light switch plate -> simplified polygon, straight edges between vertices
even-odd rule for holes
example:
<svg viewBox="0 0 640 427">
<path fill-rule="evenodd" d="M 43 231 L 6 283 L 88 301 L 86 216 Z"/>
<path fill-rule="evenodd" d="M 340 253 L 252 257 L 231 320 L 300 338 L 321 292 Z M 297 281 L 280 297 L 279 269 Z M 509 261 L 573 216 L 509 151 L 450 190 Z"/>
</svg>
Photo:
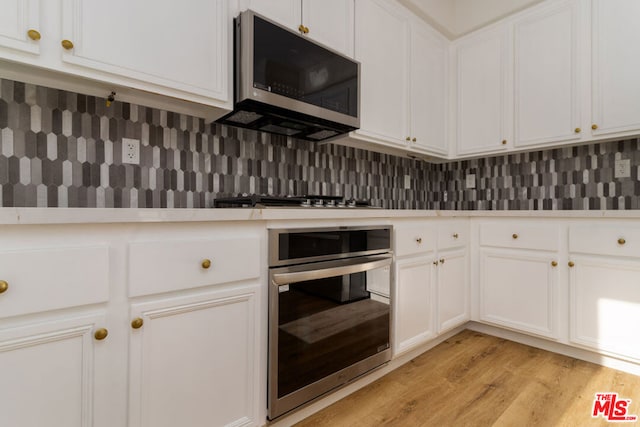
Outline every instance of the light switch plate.
<svg viewBox="0 0 640 427">
<path fill-rule="evenodd" d="M 140 141 L 136 139 L 122 138 L 122 164 L 140 164 Z"/>
<path fill-rule="evenodd" d="M 623 159 L 619 160 L 616 160 L 614 169 L 615 169 L 614 173 L 614 177 L 617 178 L 629 178 L 630 176 L 630 159 Z"/>
<path fill-rule="evenodd" d="M 411 187 L 411 179 L 410 175 L 404 175 L 404 189 L 410 189 Z"/>
<path fill-rule="evenodd" d="M 465 187 L 468 189 L 475 189 L 476 185 L 476 175 L 474 174 L 467 174 L 466 177 L 466 183 Z"/>
</svg>

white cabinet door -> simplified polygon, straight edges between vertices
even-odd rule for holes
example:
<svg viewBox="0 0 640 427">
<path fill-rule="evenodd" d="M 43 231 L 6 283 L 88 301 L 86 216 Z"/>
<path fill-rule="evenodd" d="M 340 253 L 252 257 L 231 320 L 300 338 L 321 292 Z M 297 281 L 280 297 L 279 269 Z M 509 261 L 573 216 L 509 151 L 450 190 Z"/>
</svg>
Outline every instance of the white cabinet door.
<svg viewBox="0 0 640 427">
<path fill-rule="evenodd" d="M 353 56 L 354 42 L 354 0 L 325 0 L 321 1 L 313 0 L 302 0 L 302 23 L 310 30 L 306 35 L 316 41 L 351 57 Z"/>
<path fill-rule="evenodd" d="M 438 260 L 437 301 L 437 322 L 438 334 L 465 323 L 470 317 L 468 268 L 468 264 L 467 249 L 462 249 L 443 251 L 439 252 Z"/>
<path fill-rule="evenodd" d="M 640 340 L 638 336 L 638 325 L 640 325 L 640 262 L 636 260 L 632 261 L 620 261 L 615 258 L 587 256 L 571 256 L 574 267 L 570 269 L 570 340 L 574 343 L 597 350 L 640 361 Z"/>
<path fill-rule="evenodd" d="M 423 25 L 412 21 L 410 45 L 411 45 L 409 70 L 411 75 L 409 92 L 410 106 L 410 125 L 411 147 L 442 155 L 448 154 L 447 128 L 448 66 L 448 41 Z"/>
<path fill-rule="evenodd" d="M 81 0 L 63 0 L 62 17 L 62 38 L 73 42 L 73 48 L 63 51 L 63 61 L 70 64 L 64 71 L 80 74 L 95 79 L 118 83 L 120 76 L 136 88 L 160 92 L 150 89 L 150 85 L 163 88 L 164 94 L 207 104 L 228 100 L 229 30 L 231 21 L 226 0 L 195 0 L 179 4 L 168 0 L 151 2 L 120 0 L 101 2 Z"/>
<path fill-rule="evenodd" d="M 457 154 L 461 155 L 496 152 L 506 149 L 511 139 L 512 127 L 513 93 L 510 89 L 512 77 L 511 70 L 511 40 L 509 29 L 504 26 L 488 30 L 463 38 L 456 46 L 456 63 L 457 71 L 456 82 L 457 122 L 456 126 Z"/>
<path fill-rule="evenodd" d="M 384 0 L 356 0 L 355 57 L 361 64 L 361 133 L 368 136 L 379 138 L 401 147 L 405 147 L 405 138 L 409 138 L 408 131 L 407 67 L 408 63 L 408 21 L 401 8 Z"/>
<path fill-rule="evenodd" d="M 433 291 L 434 275 L 434 260 L 430 257 L 416 257 L 396 262 L 395 271 L 395 305 L 393 313 L 394 319 L 394 341 L 393 346 L 395 355 L 408 350 L 426 341 L 435 335 L 433 309 L 434 295 Z"/>
<path fill-rule="evenodd" d="M 515 136 L 514 147 L 524 147 L 546 143 L 581 139 L 582 133 L 580 111 L 580 66 L 579 57 L 580 1 L 570 0 L 557 3 L 515 22 L 514 30 L 515 52 Z"/>
<path fill-rule="evenodd" d="M 35 54 L 39 54 L 39 32 L 41 31 L 39 19 L 40 9 L 38 0 L 0 0 L 0 47 L 8 48 L 14 50 Z M 38 32 L 38 34 L 34 33 L 29 34 L 30 30 Z"/>
<path fill-rule="evenodd" d="M 242 7 L 244 9 L 250 9 L 276 22 L 293 30 L 297 31 L 301 23 L 301 0 L 252 0 L 248 1 L 245 1 Z"/>
<path fill-rule="evenodd" d="M 640 19 L 640 3 L 636 0 L 594 0 L 592 20 L 592 65 L 593 113 L 594 135 L 640 130 L 640 80 L 637 73 L 640 68 L 640 27 L 637 23 Z"/>
<path fill-rule="evenodd" d="M 480 253 L 480 280 L 479 284 L 480 298 L 480 317 L 483 321 L 550 338 L 558 338 L 556 313 L 557 295 L 557 267 L 551 263 L 558 261 L 555 254 L 549 253 L 481 248 Z"/>
<path fill-rule="evenodd" d="M 24 327 L 4 328 L 0 331 L 0 362 L 2 377 L 0 384 L 0 425 L 5 426 L 35 427 L 55 425 L 70 427 L 89 427 L 95 425 L 110 425 L 108 421 L 94 423 L 93 413 L 97 388 L 101 388 L 105 385 L 94 379 L 95 373 L 103 371 L 104 366 L 96 366 L 96 360 L 102 360 L 102 355 L 109 347 L 109 337 L 98 342 L 94 338 L 95 330 L 104 326 L 104 316 L 90 316 L 47 322 Z"/>
<path fill-rule="evenodd" d="M 181 425 L 195 427 L 232 425 L 239 426 L 259 424 L 257 407 L 260 390 L 258 376 L 260 355 L 258 331 L 255 323 L 259 313 L 257 300 L 258 286 L 252 286 L 229 290 L 132 305 L 132 319 L 139 318 L 144 322 L 141 328 L 132 330 L 130 349 L 130 427 L 173 427 Z"/>
</svg>

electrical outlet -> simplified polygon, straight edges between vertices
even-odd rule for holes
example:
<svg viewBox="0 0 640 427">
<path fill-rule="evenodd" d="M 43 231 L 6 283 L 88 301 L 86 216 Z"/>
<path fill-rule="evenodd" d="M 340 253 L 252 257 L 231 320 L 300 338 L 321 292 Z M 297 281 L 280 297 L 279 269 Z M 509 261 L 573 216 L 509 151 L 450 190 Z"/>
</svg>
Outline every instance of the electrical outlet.
<svg viewBox="0 0 640 427">
<path fill-rule="evenodd" d="M 476 175 L 474 174 L 467 174 L 466 177 L 466 183 L 465 187 L 468 189 L 475 189 L 476 187 Z"/>
<path fill-rule="evenodd" d="M 140 141 L 136 139 L 122 138 L 122 164 L 140 164 Z"/>
<path fill-rule="evenodd" d="M 409 175 L 404 175 L 404 188 L 406 189 L 410 189 L 411 187 L 411 179 Z"/>
<path fill-rule="evenodd" d="M 630 160 L 628 159 L 621 160 L 623 159 L 619 160 L 616 160 L 614 169 L 615 169 L 614 173 L 614 177 L 617 178 L 629 178 L 630 176 Z"/>
</svg>

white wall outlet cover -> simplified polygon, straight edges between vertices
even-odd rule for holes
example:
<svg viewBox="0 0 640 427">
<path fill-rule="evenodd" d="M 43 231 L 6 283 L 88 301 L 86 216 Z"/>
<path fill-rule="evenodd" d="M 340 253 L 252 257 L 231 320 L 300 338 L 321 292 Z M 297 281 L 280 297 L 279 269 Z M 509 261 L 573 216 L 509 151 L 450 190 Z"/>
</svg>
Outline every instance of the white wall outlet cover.
<svg viewBox="0 0 640 427">
<path fill-rule="evenodd" d="M 476 175 L 474 174 L 467 174 L 466 177 L 466 181 L 465 185 L 467 189 L 475 189 L 476 185 Z"/>
<path fill-rule="evenodd" d="M 630 176 L 630 159 L 621 159 L 615 161 L 614 173 L 614 177 L 617 178 L 629 178 Z"/>
<path fill-rule="evenodd" d="M 135 139 L 123 138 L 122 141 L 122 164 L 140 164 L 140 140 Z"/>
<path fill-rule="evenodd" d="M 411 187 L 411 177 L 408 175 L 404 175 L 404 188 L 406 189 L 410 189 Z"/>
</svg>

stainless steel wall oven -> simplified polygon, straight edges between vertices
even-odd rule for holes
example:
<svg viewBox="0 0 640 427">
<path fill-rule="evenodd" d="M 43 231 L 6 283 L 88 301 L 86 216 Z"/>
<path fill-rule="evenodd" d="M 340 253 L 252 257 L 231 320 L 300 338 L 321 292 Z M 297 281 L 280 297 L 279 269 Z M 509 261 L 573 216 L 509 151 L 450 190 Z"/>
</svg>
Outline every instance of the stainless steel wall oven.
<svg viewBox="0 0 640 427">
<path fill-rule="evenodd" d="M 390 305 L 389 294 L 392 256 L 390 246 L 391 226 L 372 226 L 368 227 L 351 227 L 299 229 L 269 229 L 269 354 L 268 417 L 273 419 L 320 396 L 381 365 L 390 360 L 389 332 L 390 328 Z"/>
</svg>

